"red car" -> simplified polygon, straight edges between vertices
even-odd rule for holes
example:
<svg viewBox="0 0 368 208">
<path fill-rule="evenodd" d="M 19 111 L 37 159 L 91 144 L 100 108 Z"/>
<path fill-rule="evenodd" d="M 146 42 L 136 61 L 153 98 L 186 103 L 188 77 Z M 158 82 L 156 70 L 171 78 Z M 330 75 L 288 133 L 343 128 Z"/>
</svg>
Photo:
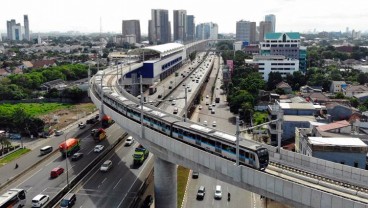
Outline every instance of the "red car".
<svg viewBox="0 0 368 208">
<path fill-rule="evenodd" d="M 52 169 L 52 171 L 50 173 L 50 177 L 52 178 L 56 178 L 57 177 L 64 172 L 64 168 L 60 167 L 59 167 Z"/>
</svg>

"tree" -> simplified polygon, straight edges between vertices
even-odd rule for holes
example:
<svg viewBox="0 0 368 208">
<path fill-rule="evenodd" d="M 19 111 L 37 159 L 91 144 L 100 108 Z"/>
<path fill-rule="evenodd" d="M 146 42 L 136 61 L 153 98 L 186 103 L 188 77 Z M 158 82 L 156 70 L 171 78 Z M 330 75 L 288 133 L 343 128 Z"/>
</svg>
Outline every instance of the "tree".
<svg viewBox="0 0 368 208">
<path fill-rule="evenodd" d="M 265 82 L 262 77 L 258 72 L 253 72 L 249 74 L 248 75 L 245 79 L 241 79 L 240 86 L 240 88 L 249 92 L 253 94 L 253 95 L 257 95 L 259 90 L 262 89 L 264 89 L 265 85 Z"/>
<path fill-rule="evenodd" d="M 250 93 L 245 90 L 240 90 L 237 92 L 233 93 L 233 95 L 228 97 L 230 98 L 228 99 L 230 106 L 230 111 L 234 113 L 238 113 L 238 110 L 241 109 L 243 104 L 246 103 L 251 103 L 253 106 L 254 98 Z"/>
<path fill-rule="evenodd" d="M 360 82 L 358 83 L 362 85 L 368 82 L 368 75 L 366 73 L 362 73 L 362 72 L 358 74 L 357 81 Z"/>
<path fill-rule="evenodd" d="M 271 72 L 270 71 L 269 76 L 267 84 L 267 88 L 268 90 L 272 90 L 275 89 L 277 84 L 283 81 L 281 74 L 282 73 L 276 72 Z"/>
<path fill-rule="evenodd" d="M 344 99 L 345 97 L 343 93 L 342 92 L 338 92 L 335 97 L 335 99 Z"/>
</svg>

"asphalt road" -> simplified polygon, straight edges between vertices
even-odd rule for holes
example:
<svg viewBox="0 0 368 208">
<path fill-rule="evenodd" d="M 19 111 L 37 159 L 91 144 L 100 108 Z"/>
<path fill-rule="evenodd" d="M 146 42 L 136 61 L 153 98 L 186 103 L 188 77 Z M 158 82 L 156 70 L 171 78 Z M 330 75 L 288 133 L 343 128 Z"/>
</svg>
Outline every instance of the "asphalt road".
<svg viewBox="0 0 368 208">
<path fill-rule="evenodd" d="M 141 166 L 134 166 L 132 156 L 134 153 L 134 149 L 139 145 L 136 141 L 132 146 L 128 147 L 121 145 L 115 149 L 115 151 L 110 153 L 94 168 L 90 172 L 82 181 L 81 185 L 76 188 L 73 192 L 76 193 L 78 199 L 75 207 L 129 207 L 130 204 L 137 195 L 136 191 L 138 190 L 149 174 L 153 166 L 152 153 L 149 157 Z M 105 160 L 111 160 L 114 167 L 107 172 L 101 172 L 99 169 L 102 164 Z"/>
<path fill-rule="evenodd" d="M 200 173 L 198 179 L 190 179 L 188 182 L 187 192 L 185 200 L 185 207 L 189 208 L 196 207 L 231 207 L 235 208 L 242 207 L 262 207 L 259 196 L 253 193 Z M 215 79 L 220 67 L 218 64 L 218 58 L 216 58 L 214 69 L 211 74 L 207 85 L 203 93 L 203 99 L 200 104 L 202 108 L 200 111 L 198 105 L 193 116 L 192 120 L 200 122 L 202 124 L 207 121 L 208 126 L 233 135 L 235 134 L 236 130 L 234 115 L 230 111 L 226 101 L 226 95 L 223 94 L 220 88 L 222 77 L 221 69 L 217 79 Z M 221 200 L 214 200 L 215 185 L 222 185 L 223 197 Z M 206 189 L 206 194 L 203 200 L 196 200 L 196 196 L 198 189 L 202 184 Z M 220 98 L 220 103 L 216 103 L 214 108 L 216 113 L 212 114 L 206 103 L 212 104 L 215 100 L 215 96 Z M 227 202 L 227 193 L 231 192 L 231 200 Z M 211 93 L 211 88 L 215 82 L 215 86 L 213 96 Z M 216 121 L 216 126 L 212 127 L 213 121 Z M 206 98 L 207 94 L 209 98 Z"/>
<path fill-rule="evenodd" d="M 27 173 L 10 185 L 13 187 L 20 188 L 27 190 L 27 198 L 26 207 L 31 207 L 31 201 L 33 197 L 39 194 L 43 194 L 51 196 L 50 198 L 56 195 L 63 187 L 67 185 L 67 181 L 70 181 L 77 176 L 76 175 L 82 171 L 84 167 L 92 161 L 97 155 L 103 153 L 94 153 L 93 149 L 96 144 L 90 136 L 90 132 L 86 131 L 79 139 L 81 139 L 81 148 L 80 152 L 84 153 L 84 157 L 77 161 L 73 161 L 72 162 L 70 158 L 64 159 L 59 152 L 57 152 L 47 158 L 38 165 L 31 171 Z M 122 132 L 118 126 L 114 125 L 107 130 L 108 139 L 105 140 L 99 143 L 105 146 L 105 148 L 117 140 L 122 134 Z M 61 167 L 65 169 L 64 173 L 53 179 L 50 178 L 50 171 L 56 167 Z M 72 133 L 65 133 L 66 136 Z M 59 137 L 64 137 L 63 135 Z M 65 167 L 68 165 L 68 168 Z"/>
</svg>

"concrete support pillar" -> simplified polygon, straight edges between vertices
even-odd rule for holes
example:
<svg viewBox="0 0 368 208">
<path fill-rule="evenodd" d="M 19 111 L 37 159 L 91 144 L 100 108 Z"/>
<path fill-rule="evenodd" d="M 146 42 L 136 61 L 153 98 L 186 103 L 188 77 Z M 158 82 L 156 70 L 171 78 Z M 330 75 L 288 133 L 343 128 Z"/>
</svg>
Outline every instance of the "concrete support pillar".
<svg viewBox="0 0 368 208">
<path fill-rule="evenodd" d="M 177 165 L 166 161 L 156 157 L 154 164 L 154 180 L 155 202 L 155 207 L 164 208 L 177 208 Z"/>
</svg>

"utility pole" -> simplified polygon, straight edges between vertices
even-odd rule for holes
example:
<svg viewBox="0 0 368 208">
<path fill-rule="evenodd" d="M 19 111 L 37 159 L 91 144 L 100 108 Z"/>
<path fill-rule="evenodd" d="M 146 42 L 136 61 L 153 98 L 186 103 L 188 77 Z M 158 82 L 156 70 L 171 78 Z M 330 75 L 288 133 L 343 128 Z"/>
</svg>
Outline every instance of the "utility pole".
<svg viewBox="0 0 368 208">
<path fill-rule="evenodd" d="M 239 147 L 240 133 L 239 120 L 239 116 L 236 116 L 236 165 L 239 166 Z"/>
<path fill-rule="evenodd" d="M 185 87 L 185 100 L 184 115 L 184 119 L 185 123 L 187 119 L 187 109 L 188 111 L 187 106 L 187 87 Z"/>
<path fill-rule="evenodd" d="M 141 137 L 143 140 L 144 132 L 144 126 L 143 117 L 144 119 L 143 112 L 144 112 L 143 109 L 143 94 L 142 79 L 142 75 L 140 75 L 140 96 L 141 114 L 140 112 L 141 116 L 140 115 L 141 119 Z"/>
</svg>

